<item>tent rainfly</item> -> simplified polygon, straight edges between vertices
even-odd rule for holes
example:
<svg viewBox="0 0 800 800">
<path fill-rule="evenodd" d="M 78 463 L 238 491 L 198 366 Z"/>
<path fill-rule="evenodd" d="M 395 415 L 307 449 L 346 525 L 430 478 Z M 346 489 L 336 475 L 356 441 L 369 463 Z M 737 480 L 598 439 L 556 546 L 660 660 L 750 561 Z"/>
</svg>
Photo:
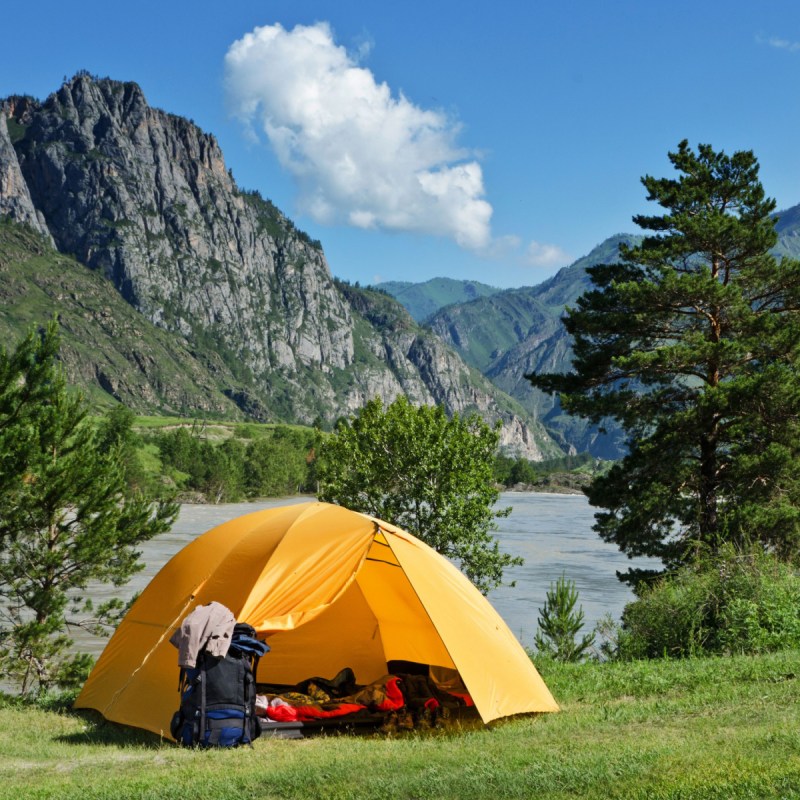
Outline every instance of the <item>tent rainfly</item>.
<svg viewBox="0 0 800 800">
<path fill-rule="evenodd" d="M 389 660 L 412 661 L 458 672 L 484 722 L 519 713 L 558 711 L 558 706 L 525 651 L 487 600 L 453 564 L 411 534 L 384 522 L 334 505 L 315 502 L 273 508 L 244 515 L 204 533 L 176 554 L 156 575 L 131 608 L 102 653 L 74 705 L 99 710 L 107 719 L 168 736 L 171 715 L 178 706 L 176 651 L 168 639 L 194 607 L 216 601 L 230 608 L 238 620 L 252 624 L 272 650 L 259 664 L 259 682 L 293 685 L 313 676 L 333 676 L 346 666 L 352 668 L 360 684 L 370 683 L 386 675 Z"/>
</svg>

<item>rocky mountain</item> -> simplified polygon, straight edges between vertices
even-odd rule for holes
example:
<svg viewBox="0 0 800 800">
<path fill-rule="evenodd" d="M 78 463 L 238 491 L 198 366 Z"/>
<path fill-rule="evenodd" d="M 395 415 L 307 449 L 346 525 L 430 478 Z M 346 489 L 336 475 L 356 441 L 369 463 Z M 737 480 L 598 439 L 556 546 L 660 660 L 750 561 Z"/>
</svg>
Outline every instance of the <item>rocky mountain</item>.
<svg viewBox="0 0 800 800">
<path fill-rule="evenodd" d="M 25 132 L 13 117 L 8 117 L 4 125 L 2 119 L 5 115 L 0 112 L 0 216 L 8 217 L 30 227 L 45 237 L 51 245 L 53 244 L 44 217 L 35 207 L 26 183 L 22 175 L 13 145 L 13 140 L 18 140 Z"/>
<path fill-rule="evenodd" d="M 415 320 L 422 323 L 442 308 L 450 304 L 467 302 L 496 294 L 500 289 L 475 281 L 458 280 L 449 278 L 433 278 L 425 282 L 417 283 L 398 281 L 389 281 L 376 284 L 374 288 L 384 291 L 399 300 Z"/>
<path fill-rule="evenodd" d="M 91 325 L 84 330 L 84 357 L 68 367 L 73 378 L 99 386 L 138 409 L 201 409 L 223 414 L 233 407 L 248 417 L 309 423 L 318 418 L 330 421 L 358 409 L 376 394 L 388 402 L 401 393 L 418 403 L 443 403 L 449 412 L 480 412 L 488 421 L 501 420 L 506 449 L 537 460 L 558 450 L 542 427 L 430 332 L 423 329 L 390 297 L 334 282 L 320 244 L 303 233 L 268 200 L 240 189 L 227 169 L 217 140 L 189 121 L 149 106 L 138 85 L 79 74 L 42 102 L 26 97 L 7 97 L 0 112 L 0 214 L 40 234 L 35 249 L 54 244 L 53 262 L 64 268 L 61 289 L 38 289 L 59 309 L 67 296 L 84 306 L 83 319 L 103 317 L 95 302 L 104 303 L 111 318 L 138 329 L 141 340 L 170 352 L 159 379 L 146 371 L 143 348 L 118 355 L 127 363 L 124 381 Z M 20 282 L 37 279 L 37 252 L 20 255 L 25 243 L 12 231 L 14 256 L 0 256 L 13 266 Z M 169 394 L 167 383 L 180 384 L 193 369 L 202 396 L 184 392 L 180 401 Z M 129 306 L 122 312 L 96 281 L 69 288 L 72 274 L 87 282 L 86 267 Z M 4 298 L 5 318 L 23 313 L 12 298 Z"/>
<path fill-rule="evenodd" d="M 776 255 L 796 259 L 800 258 L 800 204 L 776 213 L 776 230 L 779 236 L 778 243 L 774 249 Z"/>
<path fill-rule="evenodd" d="M 562 311 L 588 289 L 590 284 L 586 271 L 587 267 L 612 260 L 617 257 L 620 244 L 633 242 L 635 236 L 617 235 L 606 240 L 584 257 L 538 286 L 507 290 L 469 303 L 445 307 L 429 319 L 428 324 L 441 339 L 459 352 L 465 361 L 478 369 L 496 385 L 516 399 L 547 428 L 553 438 L 568 452 L 589 452 L 602 458 L 618 458 L 622 452 L 620 432 L 611 426 L 605 434 L 581 419 L 564 414 L 557 399 L 533 388 L 525 376 L 530 373 L 567 371 L 571 365 L 571 342 L 561 322 Z"/>
<path fill-rule="evenodd" d="M 241 407 L 249 396 L 252 416 L 267 416 L 252 389 L 234 375 L 218 355 L 193 351 L 185 340 L 155 326 L 125 301 L 108 280 L 68 256 L 57 253 L 42 235 L 27 226 L 0 220 L 0 337 L 5 344 L 20 340 L 29 330 L 57 315 L 62 342 L 61 357 L 71 382 L 81 387 L 93 404 L 104 405 L 111 397 L 137 409 L 141 413 L 162 413 L 181 416 L 204 415 L 234 419 L 246 417 Z"/>
</svg>

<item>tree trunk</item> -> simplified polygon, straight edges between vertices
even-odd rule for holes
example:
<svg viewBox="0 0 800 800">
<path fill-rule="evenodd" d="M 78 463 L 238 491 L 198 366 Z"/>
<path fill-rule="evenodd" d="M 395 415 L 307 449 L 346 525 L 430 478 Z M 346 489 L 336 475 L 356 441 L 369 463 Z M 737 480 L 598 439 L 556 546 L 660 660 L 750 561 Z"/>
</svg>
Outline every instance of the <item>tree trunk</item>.
<svg viewBox="0 0 800 800">
<path fill-rule="evenodd" d="M 700 469 L 699 492 L 700 513 L 699 518 L 699 539 L 701 543 L 711 545 L 712 549 L 716 549 L 718 538 L 718 497 L 717 493 L 718 485 L 717 476 L 718 472 L 717 453 L 716 418 L 712 424 L 712 432 L 702 436 L 700 443 Z"/>
</svg>

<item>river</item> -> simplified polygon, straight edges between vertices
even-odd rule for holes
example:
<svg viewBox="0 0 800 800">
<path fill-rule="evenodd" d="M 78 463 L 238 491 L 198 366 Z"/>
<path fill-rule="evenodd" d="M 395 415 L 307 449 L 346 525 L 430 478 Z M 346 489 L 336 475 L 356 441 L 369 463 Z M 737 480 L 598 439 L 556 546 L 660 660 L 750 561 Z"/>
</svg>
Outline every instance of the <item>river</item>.
<svg viewBox="0 0 800 800">
<path fill-rule="evenodd" d="M 615 572 L 633 565 L 648 566 L 651 562 L 645 559 L 629 560 L 613 546 L 605 543 L 592 531 L 593 510 L 582 495 L 507 492 L 501 495 L 498 508 L 512 506 L 511 516 L 498 520 L 501 550 L 524 557 L 525 565 L 506 571 L 506 577 L 515 586 L 504 586 L 492 592 L 488 597 L 514 633 L 524 645 L 531 646 L 537 626 L 538 610 L 544 603 L 547 589 L 562 573 L 575 582 L 585 615 L 587 632 L 606 613 L 618 620 L 624 606 L 632 597 L 631 591 L 617 580 Z M 309 497 L 296 497 L 246 503 L 211 505 L 183 505 L 171 531 L 143 544 L 141 550 L 145 568 L 122 590 L 107 586 L 93 587 L 91 594 L 95 602 L 119 595 L 127 597 L 142 589 L 172 556 L 198 535 L 228 520 L 253 511 L 291 503 L 309 502 Z M 75 635 L 77 649 L 98 655 L 107 641 L 80 633 Z"/>
<path fill-rule="evenodd" d="M 633 598 L 633 592 L 616 578 L 616 571 L 625 571 L 631 567 L 660 568 L 661 561 L 643 558 L 629 559 L 613 545 L 603 542 L 592 529 L 595 512 L 583 495 L 565 495 L 541 493 L 511 493 L 502 493 L 499 505 L 513 507 L 510 516 L 498 521 L 500 528 L 498 535 L 502 550 L 524 558 L 524 565 L 506 571 L 504 577 L 516 585 L 500 587 L 489 594 L 489 598 L 515 635 L 527 646 L 532 646 L 540 608 L 544 605 L 548 588 L 563 574 L 575 582 L 585 617 L 584 632 L 591 631 L 597 622 L 608 613 L 618 622 L 624 606 Z"/>
</svg>

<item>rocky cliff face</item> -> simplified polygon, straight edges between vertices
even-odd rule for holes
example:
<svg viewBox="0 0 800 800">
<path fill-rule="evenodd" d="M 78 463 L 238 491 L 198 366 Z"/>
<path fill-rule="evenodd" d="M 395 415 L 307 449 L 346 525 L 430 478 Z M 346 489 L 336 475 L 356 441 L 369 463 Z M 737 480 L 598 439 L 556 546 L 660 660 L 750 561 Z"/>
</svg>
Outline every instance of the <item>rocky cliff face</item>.
<svg viewBox="0 0 800 800">
<path fill-rule="evenodd" d="M 41 103 L 28 98 L 11 98 L 3 105 L 0 133 L 0 212 L 50 235 L 57 248 L 107 277 L 126 301 L 154 324 L 184 338 L 195 353 L 210 352 L 223 359 L 240 384 L 227 392 L 245 411 L 267 408 L 258 415 L 307 423 L 318 417 L 330 420 L 355 410 L 376 394 L 388 402 L 402 392 L 416 402 L 442 402 L 450 412 L 480 411 L 488 420 L 503 419 L 507 448 L 534 459 L 553 446 L 542 429 L 533 430 L 519 418 L 510 401 L 466 367 L 457 355 L 425 335 L 405 314 L 379 322 L 374 301 L 335 285 L 320 245 L 303 234 L 276 208 L 257 194 L 240 191 L 227 169 L 217 141 L 187 120 L 150 107 L 138 85 L 78 75 Z M 261 397 L 254 405 L 253 391 Z"/>
<path fill-rule="evenodd" d="M 490 422 L 501 421 L 501 446 L 508 452 L 515 452 L 533 460 L 540 460 L 564 454 L 541 427 L 530 418 L 518 403 L 501 392 L 477 370 L 467 365 L 459 355 L 429 330 L 419 326 L 399 303 L 380 292 L 369 290 L 357 290 L 345 285 L 340 287 L 356 318 L 370 324 L 356 326 L 356 369 L 352 370 L 353 376 L 364 375 L 380 380 L 379 373 L 372 365 L 388 363 L 391 367 L 391 381 L 382 388 L 390 398 L 402 393 L 415 403 L 443 405 L 462 414 L 476 413 Z M 359 386 L 353 386 L 348 398 L 351 408 L 358 408 L 374 395 L 359 381 Z"/>
<path fill-rule="evenodd" d="M 21 134 L 20 127 L 13 118 L 13 107 L 11 103 L 0 105 L 0 216 L 7 216 L 32 228 L 44 236 L 53 244 L 43 216 L 36 210 L 26 183 L 22 175 L 13 145 L 9 125 L 15 130 L 15 139 Z"/>
<path fill-rule="evenodd" d="M 348 365 L 353 355 L 348 309 L 334 291 L 321 249 L 297 235 L 288 221 L 268 203 L 240 192 L 225 167 L 217 141 L 188 121 L 149 107 L 138 85 L 81 77 L 73 79 L 39 106 L 30 102 L 19 108 L 17 124 L 25 133 L 16 143 L 19 164 L 34 205 L 43 214 L 58 249 L 106 275 L 129 302 L 153 322 L 189 337 L 196 332 L 217 332 L 256 373 L 278 367 Z"/>
<path fill-rule="evenodd" d="M 108 280 L 69 257 L 55 251 L 40 234 L 28 227 L 0 219 L 0 341 L 6 344 L 21 340 L 31 329 L 56 316 L 59 322 L 61 341 L 60 357 L 70 383 L 80 387 L 92 402 L 107 404 L 109 396 L 144 413 L 183 416 L 207 416 L 240 419 L 245 416 L 232 398 L 233 393 L 247 397 L 247 387 L 241 384 L 221 360 L 208 353 L 200 357 L 191 351 L 186 341 L 155 326 L 124 301 Z"/>
</svg>

